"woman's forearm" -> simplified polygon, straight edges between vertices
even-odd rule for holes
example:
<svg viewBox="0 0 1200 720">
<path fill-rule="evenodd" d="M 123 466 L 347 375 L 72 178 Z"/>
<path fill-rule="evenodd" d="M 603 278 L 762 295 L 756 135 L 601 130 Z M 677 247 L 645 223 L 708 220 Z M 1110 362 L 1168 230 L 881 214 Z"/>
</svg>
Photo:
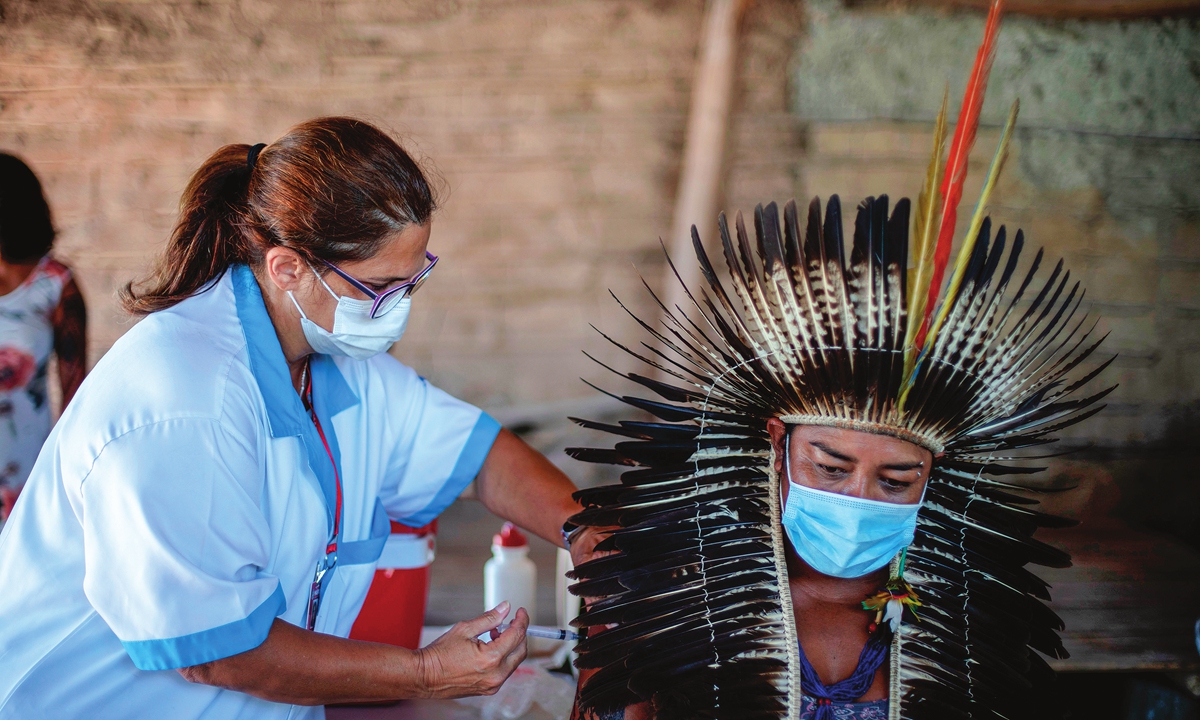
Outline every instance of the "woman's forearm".
<svg viewBox="0 0 1200 720">
<path fill-rule="evenodd" d="M 276 618 L 266 640 L 257 648 L 231 657 L 180 670 L 181 674 L 190 681 L 242 692 L 270 701 L 302 705 L 390 700 L 423 697 L 428 684 L 424 678 L 421 656 L 418 652 L 394 646 L 356 641 L 307 631 Z"/>
<path fill-rule="evenodd" d="M 454 698 L 495 693 L 526 656 L 525 633 L 529 619 L 525 610 L 518 610 L 509 628 L 502 633 L 493 632 L 510 610 L 507 602 L 479 617 L 459 623 L 427 647 L 415 651 L 390 645 L 356 641 L 304 630 L 276 618 L 265 641 L 256 648 L 231 657 L 178 670 L 187 680 L 246 693 L 273 702 L 303 705 L 394 700 L 418 698 Z M 492 642 L 480 642 L 479 635 L 491 634 Z"/>
<path fill-rule="evenodd" d="M 570 479 L 543 456 L 511 432 L 503 429 L 497 437 L 476 481 L 476 489 L 480 500 L 491 512 L 520 526 L 557 545 L 561 545 L 561 528 L 566 519 L 581 509 L 571 496 L 576 489 Z"/>
</svg>

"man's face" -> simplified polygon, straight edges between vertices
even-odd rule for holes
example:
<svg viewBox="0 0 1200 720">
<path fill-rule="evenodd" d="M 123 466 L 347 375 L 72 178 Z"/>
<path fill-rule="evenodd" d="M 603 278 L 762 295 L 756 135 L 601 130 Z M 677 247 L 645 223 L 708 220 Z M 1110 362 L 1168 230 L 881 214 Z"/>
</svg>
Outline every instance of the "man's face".
<svg viewBox="0 0 1200 720">
<path fill-rule="evenodd" d="M 899 504 L 912 504 L 920 502 L 933 460 L 930 451 L 903 440 L 878 434 L 821 426 L 800 425 L 791 427 L 790 450 L 791 482 L 818 490 L 849 496 Z M 786 478 L 783 462 L 786 426 L 779 420 L 773 418 L 767 425 L 776 451 L 776 471 Z M 783 500 L 788 499 L 788 482 L 780 484 Z"/>
</svg>

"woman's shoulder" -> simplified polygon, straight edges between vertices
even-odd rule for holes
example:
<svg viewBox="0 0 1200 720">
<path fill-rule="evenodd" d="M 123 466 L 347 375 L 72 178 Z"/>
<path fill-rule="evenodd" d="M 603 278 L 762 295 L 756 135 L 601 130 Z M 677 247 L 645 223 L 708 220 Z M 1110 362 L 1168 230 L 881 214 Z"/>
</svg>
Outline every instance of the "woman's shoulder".
<svg viewBox="0 0 1200 720">
<path fill-rule="evenodd" d="M 8 312 L 31 312 L 45 316 L 58 304 L 64 288 L 72 279 L 71 269 L 51 256 L 47 255 L 38 262 L 19 285 L 10 291 L 0 296 L 0 302 Z"/>
<path fill-rule="evenodd" d="M 227 283 L 218 283 L 170 308 L 152 313 L 140 320 L 115 342 L 106 356 L 139 366 L 146 365 L 176 374 L 185 373 L 194 381 L 207 374 L 200 369 L 210 367 L 217 358 L 231 356 L 243 352 L 246 344 L 232 291 Z"/>
<path fill-rule="evenodd" d="M 247 362 L 244 336 L 230 292 L 226 298 L 220 284 L 174 307 L 146 316 L 116 341 L 88 375 L 70 406 L 72 418 L 92 426 L 103 423 L 118 431 L 122 427 L 180 418 L 222 420 L 232 411 L 241 415 L 252 414 L 258 392 Z"/>
<path fill-rule="evenodd" d="M 73 273 L 69 266 L 52 256 L 46 256 L 37 271 L 41 275 L 55 279 L 64 285 L 73 279 Z"/>
<path fill-rule="evenodd" d="M 38 264 L 22 286 L 30 289 L 33 294 L 56 306 L 66 285 L 73 281 L 73 273 L 67 265 L 52 256 L 46 255 Z"/>
</svg>

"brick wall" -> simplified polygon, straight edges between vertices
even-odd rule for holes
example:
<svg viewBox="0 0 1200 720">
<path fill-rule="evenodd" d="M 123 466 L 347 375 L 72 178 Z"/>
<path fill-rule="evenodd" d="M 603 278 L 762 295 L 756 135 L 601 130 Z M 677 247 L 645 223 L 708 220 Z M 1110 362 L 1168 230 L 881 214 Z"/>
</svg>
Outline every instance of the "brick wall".
<svg viewBox="0 0 1200 720">
<path fill-rule="evenodd" d="M 668 227 L 703 5 L 697 2 L 393 0 L 204 2 L 5 2 L 0 48 L 0 146 L 23 156 L 43 177 L 61 233 L 57 251 L 76 267 L 92 314 L 91 353 L 94 362 L 131 324 L 114 303 L 116 287 L 142 273 L 169 233 L 182 187 L 203 158 L 224 143 L 270 141 L 298 121 L 321 114 L 353 114 L 391 128 L 444 179 L 443 209 L 435 221 L 432 248 L 445 258 L 420 296 L 399 355 L 451 392 L 487 406 L 533 403 L 589 394 L 577 377 L 591 370 L 579 351 L 593 338 L 587 322 L 619 326 L 618 311 L 605 292 L 610 287 L 645 310 L 631 262 L 658 276 L 657 239 Z"/>
<path fill-rule="evenodd" d="M 589 322 L 630 340 L 638 333 L 606 294 L 610 287 L 642 314 L 653 315 L 631 264 L 657 285 L 663 272 L 657 239 L 669 230 L 703 3 L 698 0 L 489 0 L 166 2 L 6 1 L 0 41 L 0 146 L 25 156 L 44 178 L 60 229 L 59 253 L 76 266 L 92 313 L 91 354 L 96 359 L 130 324 L 113 302 L 116 287 L 141 273 L 167 236 L 185 180 L 206 155 L 223 143 L 269 141 L 299 120 L 332 112 L 359 115 L 397 131 L 445 179 L 444 208 L 435 221 L 433 247 L 446 258 L 422 296 L 398 355 L 451 392 L 492 408 L 589 396 L 578 376 L 607 379 L 580 354 L 582 347 L 620 365 L 626 362 L 594 337 Z M 1167 436 L 1195 401 L 1200 377 L 1200 228 L 1197 224 L 1200 92 L 1186 67 L 1197 59 L 1196 23 L 1069 23 L 1011 19 L 1005 27 L 967 197 L 976 190 L 1008 101 L 1020 94 L 1024 119 L 994 213 L 1069 261 L 1113 333 L 1107 348 L 1120 356 L 1107 378 L 1121 383 L 1111 409 L 1081 432 L 1107 446 L 1150 443 Z M 946 79 L 958 93 L 980 28 L 978 14 L 845 8 L 833 0 L 758 0 L 746 16 L 722 205 L 749 212 L 756 202 L 839 192 L 848 202 L 869 194 L 916 195 L 927 152 L 931 120 Z"/>
</svg>

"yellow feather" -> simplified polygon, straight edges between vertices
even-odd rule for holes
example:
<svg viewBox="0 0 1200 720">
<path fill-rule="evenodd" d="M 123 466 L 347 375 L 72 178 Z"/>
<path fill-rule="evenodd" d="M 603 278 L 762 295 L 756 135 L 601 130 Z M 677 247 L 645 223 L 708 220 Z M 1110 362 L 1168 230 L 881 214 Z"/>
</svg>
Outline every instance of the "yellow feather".
<svg viewBox="0 0 1200 720">
<path fill-rule="evenodd" d="M 936 122 L 933 147 L 925 181 L 918 198 L 913 237 L 915 241 L 912 253 L 914 267 L 910 270 L 907 313 L 908 323 L 905 338 L 905 363 L 903 377 L 908 379 L 916 356 L 912 345 L 924 311 L 935 242 L 938 232 L 936 221 L 940 214 L 941 196 L 939 190 L 944 172 L 944 155 L 947 130 L 948 94 L 949 88 L 947 84 Z"/>
<path fill-rule="evenodd" d="M 976 205 L 966 236 L 960 250 L 949 286 L 942 298 L 940 307 L 929 337 L 925 343 L 926 347 L 932 347 L 942 324 L 949 313 L 952 299 L 957 292 L 970 259 L 975 241 L 983 222 L 987 205 L 1000 173 L 1007 158 L 1009 145 L 1019 110 L 1019 100 L 1015 100 L 1011 108 L 997 151 L 993 157 L 987 178 Z"/>
</svg>

